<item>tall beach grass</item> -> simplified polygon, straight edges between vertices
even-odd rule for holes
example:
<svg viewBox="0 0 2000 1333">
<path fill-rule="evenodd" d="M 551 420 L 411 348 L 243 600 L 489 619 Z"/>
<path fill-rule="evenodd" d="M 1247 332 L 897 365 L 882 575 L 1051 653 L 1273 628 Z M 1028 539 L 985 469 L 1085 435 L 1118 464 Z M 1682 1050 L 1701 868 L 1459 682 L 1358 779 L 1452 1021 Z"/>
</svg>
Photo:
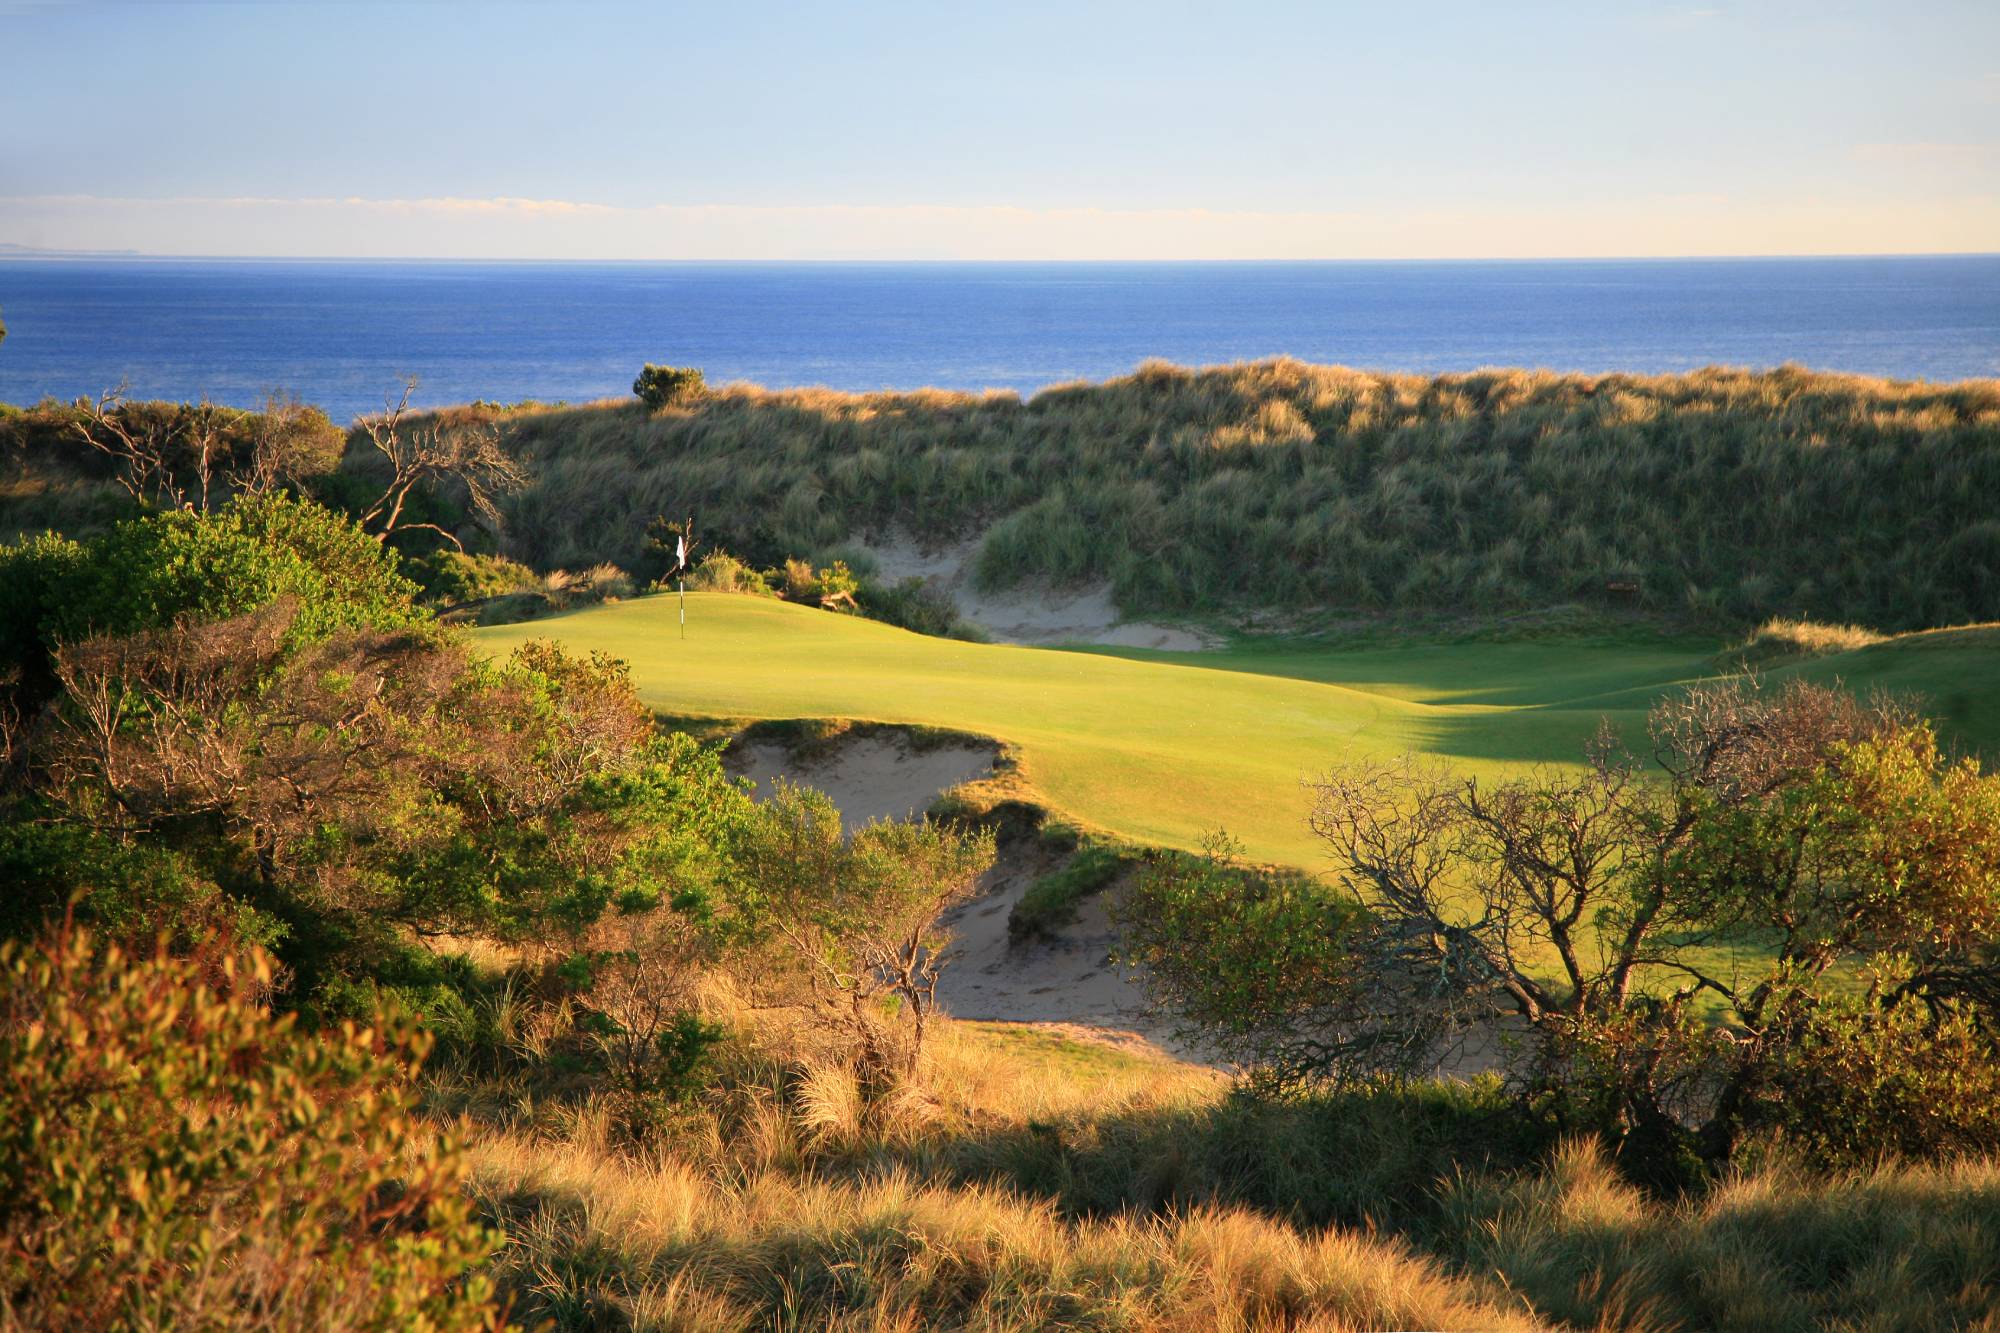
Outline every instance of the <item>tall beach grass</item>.
<svg viewBox="0 0 2000 1333">
<path fill-rule="evenodd" d="M 652 412 L 633 402 L 512 415 L 500 424 L 536 478 L 509 506 L 507 542 L 537 567 L 643 563 L 643 527 L 656 513 L 695 514 L 710 539 L 757 559 L 824 553 L 894 529 L 931 542 L 985 533 L 976 571 L 983 582 L 1107 580 L 1127 612 L 1276 607 L 1505 609 L 1582 600 L 1746 626 L 1771 617 L 1809 618 L 1897 631 L 2000 616 L 2000 380 L 1937 385 L 1783 369 L 1587 376 L 1503 369 L 1423 378 L 1280 360 L 1193 370 L 1152 362 L 1120 380 L 1053 387 L 1025 401 L 1010 393 L 773 391 L 732 384 L 695 403 Z"/>
</svg>

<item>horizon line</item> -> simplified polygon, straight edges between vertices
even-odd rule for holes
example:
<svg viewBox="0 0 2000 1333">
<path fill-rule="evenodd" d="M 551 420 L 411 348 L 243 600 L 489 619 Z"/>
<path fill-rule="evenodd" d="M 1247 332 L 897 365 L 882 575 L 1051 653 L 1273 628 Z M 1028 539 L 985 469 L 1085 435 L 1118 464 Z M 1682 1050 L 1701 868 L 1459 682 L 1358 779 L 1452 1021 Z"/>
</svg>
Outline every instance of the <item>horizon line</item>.
<svg viewBox="0 0 2000 1333">
<path fill-rule="evenodd" d="M 0 242 L 0 260 L 152 262 L 403 264 L 426 263 L 579 266 L 603 265 L 716 267 L 727 266 L 1013 266 L 1090 265 L 1250 267 L 1261 265 L 1533 264 L 1542 263 L 1598 264 L 1660 262 L 1832 261 L 1836 260 L 2000 258 L 2000 250 L 1919 250 L 1816 252 L 1784 251 L 1728 253 L 1637 253 L 1613 255 L 1459 255 L 1260 257 L 878 257 L 572 257 L 545 255 L 475 256 L 443 255 L 288 254 L 282 255 L 150 251 L 129 249 L 65 250 Z"/>
</svg>

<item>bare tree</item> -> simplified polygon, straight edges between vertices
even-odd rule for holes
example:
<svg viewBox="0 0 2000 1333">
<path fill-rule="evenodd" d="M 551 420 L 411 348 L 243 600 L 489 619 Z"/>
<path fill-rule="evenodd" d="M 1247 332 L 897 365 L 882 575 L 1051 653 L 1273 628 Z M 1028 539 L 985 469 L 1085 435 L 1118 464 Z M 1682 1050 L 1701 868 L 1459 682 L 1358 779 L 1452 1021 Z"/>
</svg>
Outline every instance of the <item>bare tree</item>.
<svg viewBox="0 0 2000 1333">
<path fill-rule="evenodd" d="M 1601 1119 L 1639 1145 L 1685 1142 L 1710 1163 L 1727 1161 L 1742 1127 L 1783 1101 L 1773 1081 L 1799 1077 L 1801 1051 L 1842 1039 L 1840 966 L 1883 979 L 1857 1023 L 1904 1023 L 1921 1011 L 1938 1032 L 1969 1004 L 1974 1024 L 1999 1023 L 2000 963 L 1990 945 L 2000 921 L 2000 796 L 1973 766 L 1951 764 L 1906 706 L 1800 682 L 1767 692 L 1734 681 L 1700 687 L 1655 709 L 1651 771 L 1601 733 L 1580 770 L 1545 769 L 1496 785 L 1411 758 L 1345 764 L 1312 783 L 1311 827 L 1331 853 L 1333 886 L 1285 880 L 1238 864 L 1224 846 L 1204 858 L 1170 857 L 1139 883 L 1120 912 L 1132 960 L 1145 965 L 1154 995 L 1200 1037 L 1277 1085 L 1431 1074 L 1472 1054 L 1498 1059 L 1524 1091 Z"/>
<path fill-rule="evenodd" d="M 260 414 L 222 407 L 205 399 L 188 405 L 131 404 L 122 385 L 95 398 L 80 400 L 72 430 L 85 447 L 116 461 L 116 481 L 137 501 L 205 512 L 229 494 L 265 494 L 337 466 L 345 437 L 322 413 L 283 393 L 272 393 Z"/>
<path fill-rule="evenodd" d="M 175 455 L 188 423 L 181 415 L 135 419 L 128 410 L 127 385 L 122 384 L 92 399 L 82 398 L 76 403 L 81 417 L 71 427 L 85 447 L 113 459 L 118 465 L 116 480 L 137 502 L 162 501 L 176 508 L 187 507 L 186 489 L 176 475 Z"/>
<path fill-rule="evenodd" d="M 597 922 L 586 940 L 598 960 L 589 994 L 590 1003 L 612 1021 L 613 1030 L 597 1034 L 597 1044 L 632 1095 L 643 1095 L 657 1078 L 656 1067 L 667 1053 L 665 1041 L 696 1008 L 698 986 L 707 957 L 707 944 L 698 925 L 681 913 L 665 908 L 633 915 L 614 915 Z"/>
<path fill-rule="evenodd" d="M 329 472 L 338 466 L 345 444 L 345 436 L 320 410 L 302 404 L 295 396 L 279 390 L 268 395 L 253 427 L 247 458 L 239 461 L 231 477 L 232 484 L 243 494 L 263 495 Z"/>
<path fill-rule="evenodd" d="M 429 530 L 463 551 L 459 537 L 436 523 L 405 521 L 404 509 L 417 488 L 449 483 L 463 488 L 471 511 L 491 527 L 500 523 L 498 498 L 527 484 L 527 474 L 504 449 L 495 428 L 484 422 L 441 423 L 434 419 L 417 425 L 409 420 L 409 402 L 418 382 L 414 377 L 406 382 L 397 401 L 387 402 L 381 415 L 361 418 L 358 423 L 389 467 L 389 481 L 381 496 L 364 511 L 359 520 L 385 542 L 398 531 Z"/>
</svg>

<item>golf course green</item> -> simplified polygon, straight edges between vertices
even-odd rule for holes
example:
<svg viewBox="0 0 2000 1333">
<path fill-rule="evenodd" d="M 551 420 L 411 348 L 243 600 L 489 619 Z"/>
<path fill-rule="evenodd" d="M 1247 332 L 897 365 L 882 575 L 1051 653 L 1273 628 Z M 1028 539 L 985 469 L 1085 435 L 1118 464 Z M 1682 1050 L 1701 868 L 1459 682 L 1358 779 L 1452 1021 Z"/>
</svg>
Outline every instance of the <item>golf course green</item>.
<svg viewBox="0 0 2000 1333">
<path fill-rule="evenodd" d="M 1305 824 L 1303 779 L 1345 758 L 1419 751 L 1471 774 L 1499 777 L 1537 763 L 1571 763 L 1602 717 L 1639 743 L 1646 709 L 1662 694 L 1713 672 L 1714 642 L 1656 637 L 1415 643 L 1356 648 L 1269 638 L 1202 653 L 1054 649 L 976 644 L 919 635 L 868 620 L 755 596 L 690 594 L 684 639 L 671 596 L 648 596 L 534 621 L 476 630 L 475 641 L 497 652 L 537 638 L 626 659 L 643 699 L 662 714 L 740 719 L 834 718 L 950 728 L 995 737 L 1015 748 L 1024 780 L 1047 806 L 1082 823 L 1145 844 L 1190 847 L 1215 828 L 1227 829 L 1255 859 L 1314 867 L 1319 855 Z M 1790 669 L 1813 677 L 1924 694 L 1947 720 L 1947 735 L 1965 746 L 1992 748 L 2000 734 L 2000 631 L 1973 629 L 1910 636 Z"/>
</svg>

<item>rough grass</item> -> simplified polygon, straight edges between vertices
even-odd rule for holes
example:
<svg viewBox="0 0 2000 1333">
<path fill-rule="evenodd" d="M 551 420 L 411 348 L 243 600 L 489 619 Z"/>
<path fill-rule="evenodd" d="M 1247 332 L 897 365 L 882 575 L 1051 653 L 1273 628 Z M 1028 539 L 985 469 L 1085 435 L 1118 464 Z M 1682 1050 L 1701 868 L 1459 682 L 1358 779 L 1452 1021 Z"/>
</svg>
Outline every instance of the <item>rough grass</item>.
<svg viewBox="0 0 2000 1333">
<path fill-rule="evenodd" d="M 495 1269 L 521 1323 L 583 1328 L 1633 1329 L 1637 1330 L 1991 1327 L 2000 1311 L 2000 1168 L 1982 1161 L 1814 1179 L 1777 1164 L 1739 1175 L 1699 1198 L 1652 1200 L 1622 1181 L 1594 1148 L 1521 1139 L 1487 1085 L 1440 1085 L 1272 1105 L 1235 1099 L 1217 1076 L 1166 1061 L 1005 1029 L 949 1024 L 941 1032 L 927 1089 L 866 1113 L 846 1071 L 765 1048 L 741 1054 L 724 1090 L 684 1117 L 671 1139 L 643 1153 L 619 1148 L 603 1114 L 589 1104 L 548 1110 L 521 1088 L 509 1094 L 510 1125 L 481 1137 L 473 1192 L 511 1237 Z"/>
<path fill-rule="evenodd" d="M 1093 840 L 1081 842 L 1063 864 L 1043 875 L 1026 889 L 1009 914 L 1008 927 L 1010 938 L 1018 942 L 1041 936 L 1052 937 L 1075 918 L 1083 900 L 1106 889 L 1134 861 L 1129 854 Z"/>
<path fill-rule="evenodd" d="M 1744 670 L 1851 651 L 1883 641 L 1886 636 L 1857 625 L 1821 623 L 1794 619 L 1772 618 L 1757 627 L 1744 641 L 1725 650 L 1717 659 L 1718 668 L 1729 670 Z"/>
<path fill-rule="evenodd" d="M 1012 394 L 776 392 L 734 384 L 691 406 L 650 413 L 636 403 L 517 415 L 499 424 L 536 477 L 507 513 L 513 552 L 543 568 L 609 561 L 638 568 L 645 524 L 657 513 L 693 513 L 709 539 L 761 562 L 829 552 L 862 534 L 900 526 L 937 540 L 986 531 L 977 569 L 985 581 L 1108 579 L 1128 614 L 1264 607 L 1490 611 L 1581 601 L 1744 625 L 1779 615 L 1907 629 L 2000 617 L 2000 527 L 1989 501 L 2000 489 L 2000 380 L 1931 385 L 1782 369 L 1763 373 L 1713 368 L 1671 376 L 1583 376 L 1507 370 L 1429 377 L 1372 373 L 1280 360 L 1191 371 L 1155 362 L 1120 380 L 1054 388 L 1023 402 Z"/>
</svg>

